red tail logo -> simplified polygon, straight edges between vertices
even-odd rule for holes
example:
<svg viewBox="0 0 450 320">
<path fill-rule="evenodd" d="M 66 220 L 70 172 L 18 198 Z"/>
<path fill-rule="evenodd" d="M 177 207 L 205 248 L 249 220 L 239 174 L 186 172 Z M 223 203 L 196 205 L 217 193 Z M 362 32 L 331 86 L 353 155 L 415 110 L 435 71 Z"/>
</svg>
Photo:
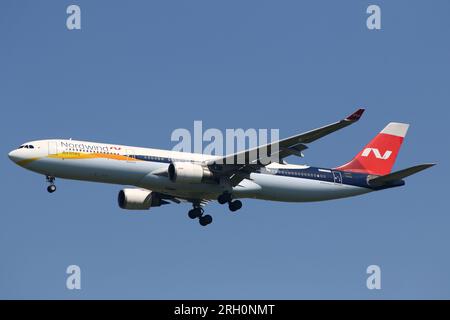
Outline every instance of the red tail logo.
<svg viewBox="0 0 450 320">
<path fill-rule="evenodd" d="M 400 148 L 409 126 L 408 124 L 398 123 L 389 123 L 372 141 L 367 144 L 363 150 L 358 153 L 356 157 L 346 164 L 335 169 L 353 172 L 365 173 L 377 175 L 384 175 L 390 173 Z"/>
</svg>

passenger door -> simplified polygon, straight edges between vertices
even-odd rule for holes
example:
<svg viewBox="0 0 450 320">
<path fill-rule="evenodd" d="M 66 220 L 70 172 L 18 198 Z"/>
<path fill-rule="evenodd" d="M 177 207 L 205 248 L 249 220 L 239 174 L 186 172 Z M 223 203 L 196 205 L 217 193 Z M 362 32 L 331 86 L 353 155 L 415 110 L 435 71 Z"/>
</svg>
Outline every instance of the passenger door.
<svg viewBox="0 0 450 320">
<path fill-rule="evenodd" d="M 335 171 L 333 171 L 333 177 L 334 183 L 338 184 L 342 184 L 342 177 L 341 172 Z"/>
<path fill-rule="evenodd" d="M 130 149 L 127 149 L 125 153 L 126 157 L 128 157 L 127 162 L 131 163 L 135 163 L 136 162 L 135 159 L 135 154 L 134 150 Z"/>
<path fill-rule="evenodd" d="M 57 142 L 55 141 L 49 141 L 48 144 L 48 155 L 56 155 L 58 152 Z"/>
</svg>

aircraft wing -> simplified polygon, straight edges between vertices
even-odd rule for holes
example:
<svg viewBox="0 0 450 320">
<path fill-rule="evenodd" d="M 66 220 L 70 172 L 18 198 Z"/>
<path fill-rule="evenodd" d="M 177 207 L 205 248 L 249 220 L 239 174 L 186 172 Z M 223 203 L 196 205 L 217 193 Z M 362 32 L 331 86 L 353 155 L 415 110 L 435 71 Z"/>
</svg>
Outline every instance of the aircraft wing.
<svg viewBox="0 0 450 320">
<path fill-rule="evenodd" d="M 342 120 L 322 127 L 289 137 L 281 140 L 242 151 L 216 159 L 211 160 L 206 163 L 210 169 L 217 174 L 224 176 L 229 177 L 233 186 L 237 185 L 241 181 L 247 177 L 252 172 L 273 162 L 279 162 L 284 158 L 291 155 L 303 156 L 302 151 L 308 148 L 305 144 L 307 144 L 354 123 L 359 120 L 365 109 L 358 109 L 349 116 Z"/>
</svg>

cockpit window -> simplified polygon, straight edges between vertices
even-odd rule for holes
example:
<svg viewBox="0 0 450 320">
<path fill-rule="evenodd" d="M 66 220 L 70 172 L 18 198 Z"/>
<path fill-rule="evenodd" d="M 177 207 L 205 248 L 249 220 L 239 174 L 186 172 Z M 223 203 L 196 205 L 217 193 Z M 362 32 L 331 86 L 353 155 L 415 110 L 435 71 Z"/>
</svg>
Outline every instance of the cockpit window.
<svg viewBox="0 0 450 320">
<path fill-rule="evenodd" d="M 34 146 L 32 145 L 27 146 L 31 149 L 34 149 Z"/>
<path fill-rule="evenodd" d="M 25 148 L 30 149 L 34 149 L 34 146 L 32 145 L 23 145 L 21 146 L 17 149 Z"/>
</svg>

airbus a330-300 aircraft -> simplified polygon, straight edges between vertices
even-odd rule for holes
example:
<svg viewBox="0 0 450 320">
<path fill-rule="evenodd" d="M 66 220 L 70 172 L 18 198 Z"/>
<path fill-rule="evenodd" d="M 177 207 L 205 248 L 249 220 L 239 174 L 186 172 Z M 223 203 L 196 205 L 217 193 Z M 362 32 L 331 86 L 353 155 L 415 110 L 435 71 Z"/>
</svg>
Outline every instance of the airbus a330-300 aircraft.
<svg viewBox="0 0 450 320">
<path fill-rule="evenodd" d="M 237 199 L 250 198 L 266 200 L 293 202 L 303 202 L 335 199 L 359 195 L 371 192 L 404 185 L 404 178 L 434 165 L 435 164 L 423 164 L 390 173 L 409 126 L 408 124 L 391 122 L 348 163 L 331 169 L 327 168 L 288 164 L 283 159 L 289 155 L 303 156 L 302 151 L 307 148 L 307 144 L 358 121 L 365 110 L 360 109 L 343 120 L 303 133 L 271 143 L 225 156 L 217 156 L 81 141 L 57 139 L 32 141 L 24 144 L 9 153 L 9 158 L 17 164 L 29 170 L 45 175 L 49 184 L 47 191 L 53 193 L 56 189 L 54 177 L 133 186 L 121 190 L 118 195 L 119 206 L 124 209 L 139 210 L 148 209 L 170 203 L 191 202 L 193 207 L 188 214 L 191 219 L 198 219 L 202 227 L 212 223 L 212 216 L 204 213 L 204 205 L 209 201 L 216 200 L 221 204 L 228 204 L 230 210 L 234 212 L 242 208 L 242 202 Z M 276 153 L 278 161 L 263 161 Z"/>
</svg>

